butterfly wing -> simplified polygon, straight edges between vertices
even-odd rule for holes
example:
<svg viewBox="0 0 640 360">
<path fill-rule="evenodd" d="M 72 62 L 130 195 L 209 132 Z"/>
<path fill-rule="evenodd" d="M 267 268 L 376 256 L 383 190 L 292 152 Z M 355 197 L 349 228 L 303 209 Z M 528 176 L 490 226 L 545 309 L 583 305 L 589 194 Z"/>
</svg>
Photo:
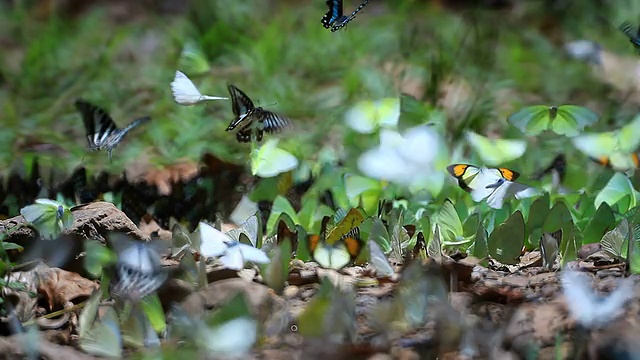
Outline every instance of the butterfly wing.
<svg viewBox="0 0 640 360">
<path fill-rule="evenodd" d="M 354 19 L 357 13 L 361 11 L 370 1 L 371 0 L 365 0 L 348 16 L 344 16 L 344 15 L 337 18 L 333 24 L 332 23 L 331 31 L 334 32 L 338 30 L 347 25 L 350 21 Z"/>
<path fill-rule="evenodd" d="M 598 119 L 598 115 L 594 112 L 585 107 L 573 105 L 563 105 L 557 108 L 557 117 L 552 121 L 551 126 L 554 132 L 571 137 L 578 135 L 585 127 L 594 124 Z"/>
<path fill-rule="evenodd" d="M 377 275 L 384 277 L 390 277 L 395 273 L 393 267 L 390 265 L 388 260 L 384 253 L 378 244 L 374 240 L 369 240 L 368 244 L 370 253 L 370 259 L 369 261 L 371 265 L 375 270 Z"/>
<path fill-rule="evenodd" d="M 549 125 L 549 107 L 544 105 L 537 105 L 535 106 L 526 107 L 508 116 L 507 121 L 524 133 L 530 135 L 536 135 L 547 129 Z"/>
<path fill-rule="evenodd" d="M 256 109 L 251 99 L 243 92 L 232 84 L 228 84 L 228 90 L 230 94 L 232 103 L 232 109 L 234 114 L 236 118 L 232 121 L 226 130 L 229 131 L 234 129 L 246 118 L 250 118 L 251 113 Z"/>
<path fill-rule="evenodd" d="M 260 120 L 262 124 L 262 130 L 268 133 L 277 133 L 287 128 L 291 127 L 291 121 L 287 118 L 283 116 L 267 111 L 263 111 L 263 115 Z"/>
<path fill-rule="evenodd" d="M 630 153 L 636 151 L 640 144 L 640 136 L 637 135 L 640 134 L 640 115 L 637 115 L 630 123 L 622 127 L 617 134 L 618 146 L 617 150 L 624 153 Z"/>
<path fill-rule="evenodd" d="M 245 260 L 242 253 L 240 246 L 242 244 L 234 242 L 230 245 L 225 253 L 218 260 L 222 263 L 224 267 L 229 269 L 238 271 L 243 269 L 244 267 Z"/>
<path fill-rule="evenodd" d="M 192 105 L 198 103 L 202 95 L 200 92 L 190 79 L 183 73 L 177 70 L 174 79 L 170 84 L 173 96 L 175 102 L 181 105 Z"/>
<path fill-rule="evenodd" d="M 251 168 L 252 174 L 265 178 L 277 176 L 279 174 L 295 169 L 298 165 L 299 162 L 295 156 L 287 151 L 277 147 L 278 139 L 271 139 L 259 148 L 254 150 L 251 155 Z"/>
<path fill-rule="evenodd" d="M 526 149 L 527 145 L 526 141 L 522 140 L 492 139 L 483 136 L 470 131 L 466 131 L 465 134 L 467 140 L 471 146 L 478 154 L 487 165 L 498 165 L 501 163 L 516 159 L 522 156 Z"/>
<path fill-rule="evenodd" d="M 447 167 L 447 171 L 458 180 L 458 184 L 464 191 L 471 192 L 469 185 L 477 176 L 480 172 L 480 168 L 472 165 L 466 164 L 454 164 Z"/>
<path fill-rule="evenodd" d="M 75 101 L 75 108 L 81 113 L 85 127 L 88 143 L 90 149 L 97 149 L 103 146 L 111 135 L 112 135 L 119 130 L 112 119 L 106 111 L 99 107 L 81 99 Z"/>
<path fill-rule="evenodd" d="M 247 261 L 259 264 L 265 264 L 270 263 L 270 260 L 266 253 L 259 249 L 250 245 L 248 245 L 241 243 L 239 243 L 234 246 L 239 248 L 239 250 L 242 254 L 244 261 Z"/>
<path fill-rule="evenodd" d="M 201 244 L 200 247 L 200 254 L 206 257 L 217 257 L 225 253 L 228 248 L 227 242 L 230 240 L 229 237 L 219 230 L 216 229 L 210 225 L 200 221 L 199 226 L 199 232 Z"/>
<path fill-rule="evenodd" d="M 326 4 L 329 8 L 326 14 L 322 17 L 321 22 L 325 28 L 329 29 L 334 22 L 343 16 L 343 0 L 326 0 Z"/>
</svg>

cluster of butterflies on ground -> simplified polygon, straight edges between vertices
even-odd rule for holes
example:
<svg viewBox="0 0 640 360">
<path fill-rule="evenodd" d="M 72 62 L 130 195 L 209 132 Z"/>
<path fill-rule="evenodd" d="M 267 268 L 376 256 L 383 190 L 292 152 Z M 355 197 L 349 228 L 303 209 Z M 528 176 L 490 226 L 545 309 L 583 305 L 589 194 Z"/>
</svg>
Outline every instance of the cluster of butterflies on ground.
<svg viewBox="0 0 640 360">
<path fill-rule="evenodd" d="M 286 117 L 266 110 L 262 107 L 256 107 L 251 99 L 243 91 L 229 83 L 228 89 L 232 102 L 232 109 L 235 117 L 225 131 L 231 131 L 237 128 L 236 137 L 237 141 L 243 143 L 262 140 L 264 132 L 275 133 L 291 126 L 291 121 Z M 90 151 L 106 150 L 110 161 L 112 160 L 112 151 L 124 138 L 130 131 L 150 120 L 149 116 L 137 118 L 124 128 L 118 128 L 113 120 L 105 110 L 83 99 L 77 99 L 74 106 L 82 115 Z M 223 97 L 203 95 L 188 77 L 184 73 L 177 71 L 171 86 L 174 99 L 180 105 L 188 106 L 211 100 L 228 100 L 229 98 Z M 346 26 L 371 0 L 366 0 L 347 16 L 343 14 L 343 0 L 327 0 L 326 3 L 329 9 L 320 21 L 324 27 L 334 32 Z"/>
</svg>

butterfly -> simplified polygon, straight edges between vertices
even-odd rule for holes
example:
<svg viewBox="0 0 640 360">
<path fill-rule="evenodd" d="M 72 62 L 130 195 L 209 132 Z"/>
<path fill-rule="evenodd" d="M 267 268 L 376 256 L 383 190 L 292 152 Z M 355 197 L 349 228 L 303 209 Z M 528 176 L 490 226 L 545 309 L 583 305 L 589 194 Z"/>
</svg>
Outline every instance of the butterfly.
<svg viewBox="0 0 640 360">
<path fill-rule="evenodd" d="M 555 190 L 560 194 L 567 194 L 572 191 L 566 188 L 562 184 L 564 181 L 566 174 L 567 164 L 566 159 L 564 154 L 558 154 L 553 160 L 549 166 L 539 171 L 532 176 L 532 179 L 536 180 L 540 180 L 546 175 L 551 174 L 552 179 L 551 188 Z"/>
<path fill-rule="evenodd" d="M 236 138 L 238 142 L 250 142 L 252 138 L 252 133 L 255 134 L 256 141 L 261 141 L 263 136 L 263 132 L 274 133 L 281 131 L 283 129 L 291 126 L 290 120 L 280 115 L 265 110 L 261 107 L 255 107 L 251 99 L 243 92 L 232 84 L 228 84 L 228 89 L 232 102 L 232 109 L 236 118 L 230 123 L 226 130 L 229 131 L 233 130 L 240 125 L 240 129 L 236 134 Z"/>
<path fill-rule="evenodd" d="M 585 126 L 590 126 L 598 120 L 599 115 L 587 108 L 575 105 L 565 105 L 555 106 L 537 105 L 524 108 L 510 115 L 506 120 L 511 124 L 527 135 L 531 136 L 537 135 L 546 130 L 551 130 L 556 133 L 570 137 L 576 136 L 583 130 Z"/>
<path fill-rule="evenodd" d="M 357 8 L 348 16 L 343 15 L 343 0 L 327 0 L 326 3 L 329 8 L 326 14 L 322 17 L 321 22 L 326 29 L 330 28 L 332 32 L 336 31 L 347 25 L 351 20 L 355 18 L 356 14 L 364 8 L 371 0 L 364 0 L 362 4 Z"/>
<path fill-rule="evenodd" d="M 535 196 L 539 193 L 536 189 L 526 185 L 514 182 L 520 175 L 518 172 L 505 168 L 492 168 L 478 167 L 466 164 L 454 164 L 447 167 L 447 171 L 458 180 L 458 185 L 464 190 L 472 194 L 472 199 L 476 202 L 480 202 L 484 200 L 490 207 L 497 209 L 502 208 L 505 198 L 512 195 L 518 199 Z"/>
<path fill-rule="evenodd" d="M 378 277 L 389 277 L 395 274 L 395 272 L 381 248 L 374 240 L 369 240 L 368 243 L 370 254 L 369 262 L 373 269 L 375 270 Z"/>
<path fill-rule="evenodd" d="M 86 302 L 80 314 L 78 322 L 78 327 L 79 345 L 82 350 L 89 354 L 106 357 L 117 358 L 122 358 L 123 341 L 118 316 L 115 309 L 110 306 L 100 317 L 98 312 L 102 293 L 96 291 Z"/>
<path fill-rule="evenodd" d="M 621 313 L 624 308 L 624 304 L 633 297 L 633 279 L 627 278 L 620 281 L 618 287 L 606 297 L 599 296 L 592 291 L 587 275 L 567 269 L 563 269 L 561 273 L 562 277 L 562 286 L 569 311 L 579 324 L 587 329 L 598 328 L 606 325 L 616 318 Z"/>
<path fill-rule="evenodd" d="M 640 50 L 640 26 L 636 31 L 635 29 L 635 33 L 630 23 L 625 21 L 620 25 L 619 29 L 628 37 L 630 41 L 639 52 Z"/>
<path fill-rule="evenodd" d="M 638 166 L 638 156 L 634 153 L 640 145 L 640 139 L 637 135 L 640 131 L 640 115 L 637 115 L 631 122 L 619 129 L 613 131 L 596 133 L 589 133 L 577 136 L 572 139 L 574 146 L 593 160 L 605 166 L 609 166 L 615 170 L 624 172 L 636 169 Z"/>
<path fill-rule="evenodd" d="M 48 199 L 36 199 L 34 204 L 25 206 L 20 210 L 20 214 L 24 217 L 26 221 L 34 225 L 41 236 L 45 239 L 53 239 L 58 237 L 62 231 L 70 228 L 73 224 L 74 219 L 70 209 L 60 202 Z"/>
<path fill-rule="evenodd" d="M 313 258 L 321 267 L 330 269 L 339 270 L 343 268 L 356 259 L 360 253 L 364 245 L 360 237 L 360 232 L 358 227 L 354 227 L 338 239 L 331 242 L 328 238 L 332 237 L 333 231 L 327 235 L 327 226 L 331 217 L 326 215 L 322 220 L 321 230 L 319 235 L 309 235 L 307 238 L 308 248 Z M 344 221 L 339 225 L 342 225 Z"/>
<path fill-rule="evenodd" d="M 110 162 L 112 158 L 112 150 L 121 142 L 128 132 L 151 119 L 151 117 L 146 116 L 136 119 L 123 129 L 119 129 L 106 111 L 101 108 L 79 98 L 75 103 L 76 109 L 81 113 L 85 127 L 89 148 L 92 151 L 106 149 Z"/>
<path fill-rule="evenodd" d="M 262 264 L 270 263 L 269 257 L 261 250 L 249 244 L 253 243 L 247 235 L 248 229 L 236 231 L 238 239 L 232 238 L 233 234 L 225 233 L 204 222 L 199 222 L 200 250 L 200 254 L 205 257 L 216 257 L 222 264 L 226 268 L 234 270 L 243 270 L 245 262 L 252 262 Z M 248 243 L 240 242 L 243 241 Z"/>
<path fill-rule="evenodd" d="M 224 97 L 219 97 L 204 95 L 200 93 L 200 92 L 191 80 L 183 73 L 177 70 L 174 79 L 170 85 L 175 102 L 181 105 L 188 106 L 211 100 L 227 100 L 230 98 Z"/>
<path fill-rule="evenodd" d="M 111 244 L 117 255 L 117 259 L 109 287 L 109 293 L 112 298 L 116 300 L 125 300 L 138 301 L 157 290 L 164 282 L 168 276 L 167 272 L 162 269 L 161 262 L 160 251 L 164 250 L 165 244 L 156 240 L 147 244 L 140 241 L 134 241 L 121 234 L 115 234 L 109 238 Z"/>
</svg>

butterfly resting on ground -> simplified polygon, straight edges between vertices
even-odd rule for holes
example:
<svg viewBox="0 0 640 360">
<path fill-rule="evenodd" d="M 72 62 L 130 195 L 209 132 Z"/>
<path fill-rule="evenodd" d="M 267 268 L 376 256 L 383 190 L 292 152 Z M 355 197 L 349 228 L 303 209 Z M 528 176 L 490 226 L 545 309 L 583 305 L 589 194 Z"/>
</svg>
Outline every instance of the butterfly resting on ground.
<svg viewBox="0 0 640 360">
<path fill-rule="evenodd" d="M 330 28 L 332 32 L 334 32 L 346 26 L 349 22 L 355 18 L 356 14 L 364 8 L 371 0 L 364 0 L 362 4 L 360 5 L 348 16 L 343 15 L 343 0 L 327 0 L 326 3 L 329 8 L 326 14 L 322 17 L 321 22 L 325 28 L 329 29 Z"/>
<path fill-rule="evenodd" d="M 89 148 L 92 151 L 106 149 L 110 162 L 112 158 L 112 150 L 121 142 L 128 132 L 151 119 L 151 117 L 147 116 L 137 118 L 123 129 L 119 129 L 109 115 L 105 110 L 82 99 L 78 99 L 75 103 L 76 109 L 81 113 L 85 127 Z"/>
<path fill-rule="evenodd" d="M 240 129 L 236 134 L 236 138 L 238 142 L 250 142 L 252 139 L 252 134 L 255 134 L 255 138 L 258 142 L 262 140 L 264 132 L 271 133 L 275 133 L 279 132 L 283 129 L 291 126 L 290 120 L 283 116 L 265 110 L 261 107 L 255 107 L 251 99 L 243 92 L 232 84 L 228 84 L 228 89 L 232 102 L 232 107 L 235 118 L 227 127 L 226 131 L 231 131 L 240 125 Z"/>
<path fill-rule="evenodd" d="M 521 175 L 517 172 L 506 168 L 492 168 L 478 167 L 466 164 L 454 164 L 447 167 L 447 171 L 458 180 L 458 185 L 467 192 L 471 193 L 472 197 L 475 202 L 480 202 L 484 200 L 490 207 L 497 209 L 502 208 L 505 198 L 512 195 L 517 199 L 520 199 L 535 196 L 540 192 L 536 189 L 526 185 L 514 182 Z"/>
</svg>

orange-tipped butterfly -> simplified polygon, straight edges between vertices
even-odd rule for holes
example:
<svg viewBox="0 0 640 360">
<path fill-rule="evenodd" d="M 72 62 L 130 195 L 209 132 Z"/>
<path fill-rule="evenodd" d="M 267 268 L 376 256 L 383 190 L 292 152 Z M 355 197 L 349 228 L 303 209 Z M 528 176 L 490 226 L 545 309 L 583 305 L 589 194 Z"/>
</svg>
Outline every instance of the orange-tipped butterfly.
<svg viewBox="0 0 640 360">
<path fill-rule="evenodd" d="M 330 269 L 339 270 L 343 268 L 355 260 L 360 253 L 364 245 L 360 237 L 359 227 L 355 227 L 350 230 L 333 243 L 327 242 L 327 225 L 332 217 L 324 216 L 322 223 L 321 230 L 319 235 L 309 235 L 307 238 L 308 244 L 308 248 L 313 258 L 321 267 Z"/>
<path fill-rule="evenodd" d="M 447 171 L 458 180 L 458 185 L 463 189 L 471 194 L 474 201 L 477 202 L 485 201 L 491 207 L 497 209 L 502 208 L 504 200 L 507 196 L 512 195 L 519 199 L 534 196 L 539 192 L 535 189 L 525 185 L 514 182 L 520 175 L 517 171 L 505 168 L 493 168 L 479 167 L 467 164 L 454 164 L 447 167 Z"/>
</svg>

